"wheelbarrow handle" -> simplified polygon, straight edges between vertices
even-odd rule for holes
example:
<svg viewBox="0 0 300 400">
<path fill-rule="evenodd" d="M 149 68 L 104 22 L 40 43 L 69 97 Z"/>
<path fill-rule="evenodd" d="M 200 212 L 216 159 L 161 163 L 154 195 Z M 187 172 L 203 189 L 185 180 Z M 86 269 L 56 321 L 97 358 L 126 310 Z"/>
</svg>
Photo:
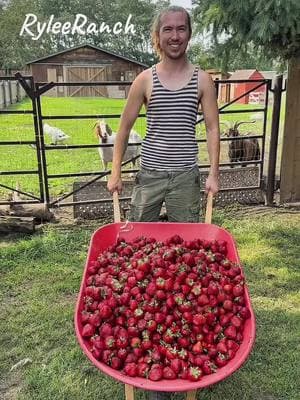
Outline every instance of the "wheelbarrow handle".
<svg viewBox="0 0 300 400">
<path fill-rule="evenodd" d="M 113 203 L 114 221 L 116 223 L 121 222 L 121 218 L 120 209 L 119 199 L 118 192 L 116 191 L 114 192 L 113 193 Z"/>
<path fill-rule="evenodd" d="M 207 199 L 206 209 L 205 218 L 205 223 L 210 224 L 211 224 L 212 220 L 212 216 L 213 200 L 213 196 L 212 192 L 208 192 Z"/>
</svg>

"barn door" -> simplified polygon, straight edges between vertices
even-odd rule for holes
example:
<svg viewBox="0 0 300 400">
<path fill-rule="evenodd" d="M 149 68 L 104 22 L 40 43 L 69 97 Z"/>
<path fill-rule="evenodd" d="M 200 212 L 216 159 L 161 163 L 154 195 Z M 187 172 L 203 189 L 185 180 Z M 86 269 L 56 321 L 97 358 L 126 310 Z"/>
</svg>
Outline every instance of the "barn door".
<svg viewBox="0 0 300 400">
<path fill-rule="evenodd" d="M 54 68 L 47 68 L 47 81 L 50 82 L 57 82 L 57 76 L 56 69 Z M 57 95 L 57 86 L 55 86 L 47 92 L 47 95 L 50 96 L 56 97 Z"/>
<path fill-rule="evenodd" d="M 107 81 L 107 67 L 90 67 L 66 67 L 66 76 L 67 82 L 84 82 Z M 74 86 L 72 87 L 68 87 L 68 95 L 72 97 L 73 96 L 90 97 L 107 97 L 107 88 L 104 86 Z"/>
</svg>

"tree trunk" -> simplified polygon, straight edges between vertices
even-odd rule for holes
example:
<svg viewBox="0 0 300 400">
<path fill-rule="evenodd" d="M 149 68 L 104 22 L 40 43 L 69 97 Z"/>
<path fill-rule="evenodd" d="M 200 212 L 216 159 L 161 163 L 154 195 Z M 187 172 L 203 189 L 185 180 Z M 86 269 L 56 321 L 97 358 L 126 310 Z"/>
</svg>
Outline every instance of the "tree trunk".
<svg viewBox="0 0 300 400">
<path fill-rule="evenodd" d="M 49 221 L 54 217 L 53 213 L 48 210 L 45 204 L 12 204 L 10 210 L 10 214 L 16 216 L 20 216 L 29 217 L 31 216 L 44 222 Z"/>
<path fill-rule="evenodd" d="M 286 101 L 286 112 L 284 130 L 281 165 L 280 190 L 280 202 L 283 203 L 295 202 L 300 201 L 300 116 L 300 57 L 293 58 L 289 61 L 288 70 Z"/>
<path fill-rule="evenodd" d="M 30 217 L 24 217 L 4 216 L 0 216 L 0 233 L 9 233 L 16 232 L 29 233 L 33 233 L 35 229 L 34 220 L 34 218 Z"/>
</svg>

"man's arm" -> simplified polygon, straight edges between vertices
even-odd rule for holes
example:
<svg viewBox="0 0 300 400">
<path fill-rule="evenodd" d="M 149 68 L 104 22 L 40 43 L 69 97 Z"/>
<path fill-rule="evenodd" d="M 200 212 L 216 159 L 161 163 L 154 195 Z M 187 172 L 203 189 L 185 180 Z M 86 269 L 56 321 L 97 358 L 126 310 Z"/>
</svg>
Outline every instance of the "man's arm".
<svg viewBox="0 0 300 400">
<path fill-rule="evenodd" d="M 121 163 L 127 147 L 130 132 L 138 116 L 144 101 L 145 95 L 145 71 L 135 79 L 130 88 L 127 101 L 122 114 L 119 127 L 114 146 L 112 168 L 112 172 L 107 185 L 108 190 L 112 193 L 115 191 L 121 192 L 122 188 L 121 171 Z"/>
<path fill-rule="evenodd" d="M 219 187 L 219 167 L 220 145 L 219 115 L 218 110 L 215 87 L 210 75 L 205 72 L 201 71 L 201 75 L 199 77 L 200 82 L 201 98 L 200 100 L 206 128 L 207 138 L 207 145 L 210 163 L 210 169 L 208 177 L 206 181 L 205 190 L 214 194 L 218 193 Z"/>
</svg>

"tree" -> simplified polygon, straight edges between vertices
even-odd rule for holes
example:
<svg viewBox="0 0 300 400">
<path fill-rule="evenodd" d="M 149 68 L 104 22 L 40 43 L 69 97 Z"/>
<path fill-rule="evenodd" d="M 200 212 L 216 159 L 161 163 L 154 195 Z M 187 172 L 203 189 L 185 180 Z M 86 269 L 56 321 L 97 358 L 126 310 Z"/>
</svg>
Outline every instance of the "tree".
<svg viewBox="0 0 300 400">
<path fill-rule="evenodd" d="M 202 69 L 216 69 L 222 71 L 233 71 L 239 69 L 251 69 L 255 68 L 259 70 L 274 70 L 275 60 L 265 55 L 261 49 L 254 48 L 253 44 L 250 43 L 242 49 L 231 49 L 230 51 L 226 51 L 225 45 L 219 45 L 214 43 L 204 46 L 200 40 L 195 40 L 189 51 L 189 59 L 195 64 L 200 65 Z M 276 65 L 276 69 L 278 69 L 278 65 Z"/>
<path fill-rule="evenodd" d="M 256 47 L 260 47 L 264 49 L 264 53 L 272 58 L 279 57 L 286 60 L 294 56 L 300 55 L 300 2 L 297 0 L 253 0 L 242 1 L 230 0 L 193 0 L 193 15 L 195 23 L 199 32 L 206 30 L 211 31 L 216 44 L 221 44 L 225 47 L 224 51 L 229 52 L 234 49 L 245 49 L 248 43 L 252 43 Z"/>
<path fill-rule="evenodd" d="M 281 184 L 280 189 L 281 201 L 300 201 L 300 162 L 299 158 L 300 148 L 300 122 L 299 117 L 300 97 L 300 0 L 249 0 L 245 1 L 227 0 L 192 0 L 195 7 L 193 11 L 194 19 L 199 31 L 210 30 L 217 45 L 223 42 L 224 50 L 229 60 L 235 50 L 242 51 L 250 43 L 256 48 L 261 49 L 266 56 L 275 57 L 288 62 L 288 73 L 286 103 L 286 116 L 284 132 L 281 171 Z"/>
</svg>

